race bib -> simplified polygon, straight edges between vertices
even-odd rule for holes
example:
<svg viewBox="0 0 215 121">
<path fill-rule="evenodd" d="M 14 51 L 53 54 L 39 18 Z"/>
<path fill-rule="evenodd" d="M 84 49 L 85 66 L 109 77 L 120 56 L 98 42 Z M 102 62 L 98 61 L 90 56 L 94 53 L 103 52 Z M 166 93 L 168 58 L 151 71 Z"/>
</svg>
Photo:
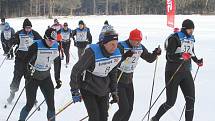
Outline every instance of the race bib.
<svg viewBox="0 0 215 121">
<path fill-rule="evenodd" d="M 4 31 L 4 37 L 7 41 L 8 40 L 11 38 L 11 31 Z"/>
<path fill-rule="evenodd" d="M 30 47 L 33 43 L 33 38 L 29 37 L 31 36 L 25 35 L 20 35 L 20 39 L 19 50 L 26 51 L 28 51 L 29 45 Z"/>
<path fill-rule="evenodd" d="M 77 32 L 76 41 L 79 42 L 83 42 L 87 40 L 87 32 L 83 31 L 85 32 Z"/>
<path fill-rule="evenodd" d="M 63 33 L 61 33 L 63 41 L 65 41 L 69 40 L 70 36 L 70 33 L 61 32 Z"/>
<path fill-rule="evenodd" d="M 181 52 L 184 53 L 182 52 L 191 53 L 189 54 L 193 55 L 193 51 L 194 43 L 193 42 L 188 40 L 184 40 L 183 42 L 182 40 L 181 47 Z"/>
</svg>

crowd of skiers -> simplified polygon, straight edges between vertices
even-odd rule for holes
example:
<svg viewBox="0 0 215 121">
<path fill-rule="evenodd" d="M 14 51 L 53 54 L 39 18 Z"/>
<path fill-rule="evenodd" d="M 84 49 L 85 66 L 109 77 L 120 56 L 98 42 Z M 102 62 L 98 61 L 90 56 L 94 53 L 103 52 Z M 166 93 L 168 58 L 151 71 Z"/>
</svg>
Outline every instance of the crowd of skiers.
<svg viewBox="0 0 215 121">
<path fill-rule="evenodd" d="M 19 89 L 20 82 L 23 76 L 25 77 L 26 104 L 22 109 L 20 113 L 19 121 L 25 121 L 28 115 L 36 101 L 36 97 L 38 86 L 41 89 L 48 107 L 47 112 L 47 119 L 50 121 L 55 121 L 55 109 L 54 90 L 60 88 L 62 84 L 60 77 L 61 67 L 61 62 L 64 58 L 64 53 L 66 57 L 66 66 L 67 68 L 70 61 L 70 47 L 71 41 L 73 38 L 74 44 L 78 49 L 78 55 L 79 59 L 72 69 L 70 80 L 71 94 L 73 103 L 80 102 L 83 100 L 89 117 L 89 121 L 108 121 L 108 113 L 109 103 L 117 103 L 119 108 L 113 116 L 112 121 L 128 121 L 133 111 L 134 95 L 133 74 L 140 58 L 152 64 L 161 54 L 161 48 L 157 47 L 150 53 L 145 46 L 141 42 L 143 39 L 141 30 L 135 29 L 131 31 L 128 39 L 123 41 L 118 42 L 118 35 L 113 26 L 109 25 L 108 21 L 105 21 L 98 40 L 97 44 L 92 44 L 92 37 L 90 30 L 82 20 L 78 22 L 79 27 L 73 30 L 68 27 L 68 23 L 60 24 L 58 20 L 54 18 L 54 24 L 48 27 L 43 37 L 39 33 L 32 29 L 32 23 L 27 17 L 23 23 L 23 28 L 15 33 L 14 29 L 2 17 L 0 27 L 2 48 L 7 59 L 13 59 L 15 54 L 15 58 L 14 73 L 12 81 L 10 85 L 10 95 L 7 100 L 9 104 L 13 101 L 15 94 Z M 193 35 L 194 25 L 192 20 L 187 19 L 183 21 L 181 29 L 175 28 L 173 33 L 169 36 L 165 42 L 166 58 L 165 78 L 166 90 L 166 102 L 162 104 L 155 115 L 151 119 L 151 121 L 159 121 L 163 114 L 169 110 L 175 103 L 179 85 L 183 93 L 186 101 L 185 120 L 188 121 L 192 121 L 194 112 L 195 94 L 194 81 L 191 72 L 191 58 L 199 67 L 203 66 L 203 59 L 199 59 L 195 56 L 194 49 L 195 40 Z M 56 83 L 56 87 L 54 87 L 50 72 L 52 62 L 54 65 L 54 74 Z M 110 96 L 113 98 L 109 102 Z M 16 46 L 15 51 L 12 50 Z"/>
</svg>

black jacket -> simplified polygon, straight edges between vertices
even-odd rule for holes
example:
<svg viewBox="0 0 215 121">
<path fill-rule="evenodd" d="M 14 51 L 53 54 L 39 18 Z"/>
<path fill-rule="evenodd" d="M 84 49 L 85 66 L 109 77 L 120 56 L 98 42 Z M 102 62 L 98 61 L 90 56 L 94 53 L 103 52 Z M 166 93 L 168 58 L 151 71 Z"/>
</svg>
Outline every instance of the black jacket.
<svg viewBox="0 0 215 121">
<path fill-rule="evenodd" d="M 20 40 L 19 36 L 20 32 L 23 32 L 24 31 L 25 33 L 24 29 L 21 30 L 15 33 L 16 34 L 12 37 L 10 42 L 12 43 L 10 44 L 11 46 L 18 45 L 19 47 Z M 23 60 L 27 55 L 27 51 L 22 51 L 18 50 L 16 53 L 16 58 L 22 59 Z M 43 38 L 39 35 L 39 33 L 33 30 L 32 29 L 32 33 L 34 37 L 33 40 L 38 40 Z"/>
<path fill-rule="evenodd" d="M 181 47 L 181 42 L 177 33 L 173 34 L 173 35 L 169 37 L 168 41 L 168 45 L 166 49 L 166 61 L 167 59 L 165 71 L 171 71 L 175 72 L 178 67 L 179 67 L 182 62 L 183 64 L 179 71 L 190 71 L 191 64 L 191 60 L 189 60 L 185 62 L 181 57 L 182 57 L 182 53 L 175 53 L 176 49 L 179 47 Z M 193 56 L 192 59 L 195 62 L 199 61 L 198 60 L 196 56 Z M 186 36 L 186 34 L 184 30 L 181 31 L 185 33 Z M 193 48 L 193 52 L 194 54 L 194 50 Z"/>
<path fill-rule="evenodd" d="M 1 41 L 8 41 L 5 39 L 4 32 L 5 30 L 4 29 L 1 33 Z M 15 33 L 15 31 L 11 26 L 10 30 L 11 28 L 11 35 L 12 37 Z"/>
<path fill-rule="evenodd" d="M 31 71 L 29 64 L 34 65 L 37 58 L 37 56 L 38 46 L 36 42 L 30 46 L 28 51 L 27 52 L 26 58 L 24 60 L 26 66 L 24 74 L 26 78 L 29 78 Z M 37 71 L 33 72 L 36 73 L 33 75 L 37 76 L 37 80 L 42 80 L 48 77 L 49 75 L 50 77 L 50 69 L 47 71 L 43 71 L 41 72 Z M 59 59 L 59 56 L 55 58 L 54 62 L 54 66 L 59 67 L 58 65 L 61 64 L 61 59 Z M 59 72 L 57 73 L 55 73 L 55 80 L 61 79 L 60 78 L 60 74 L 57 74 L 60 73 L 60 71 L 56 71 Z M 41 39 L 41 40 L 47 48 L 49 48 L 46 44 L 44 39 Z M 59 69 L 61 68 L 56 68 Z"/>
<path fill-rule="evenodd" d="M 109 73 L 107 77 L 101 77 L 94 75 L 91 73 L 94 70 L 95 66 L 95 56 L 93 51 L 91 48 L 87 48 L 89 49 L 86 49 L 84 54 L 79 60 L 73 67 L 70 78 L 70 85 L 72 90 L 81 88 L 91 92 L 92 93 L 99 96 L 104 96 L 108 94 L 110 92 L 116 92 L 117 90 L 117 67 L 116 67 Z M 109 54 L 108 54 L 102 45 L 100 45 L 102 52 L 104 56 L 108 57 L 111 55 Z M 82 78 L 82 75 L 85 70 L 89 70 L 89 71 L 86 71 L 86 74 L 84 78 Z"/>
<path fill-rule="evenodd" d="M 150 63 L 154 62 L 156 59 L 157 55 L 154 53 L 147 52 L 149 51 L 141 44 L 141 45 L 143 49 L 143 51 L 140 57 L 144 60 Z M 128 84 L 133 82 L 133 73 L 123 73 L 119 81 L 119 83 Z M 124 48 L 119 42 L 118 47 L 121 51 L 121 52 L 123 56 L 124 50 Z M 132 49 L 132 47 L 129 42 L 129 40 L 126 40 L 126 42 Z M 121 72 L 118 68 L 118 76 L 119 76 Z"/>
<path fill-rule="evenodd" d="M 90 32 L 89 28 L 84 28 L 87 29 L 87 40 L 89 41 L 81 42 L 76 42 L 75 40 L 77 39 L 73 36 L 76 36 L 77 30 L 78 29 L 80 29 L 78 28 L 74 30 L 73 29 L 72 35 L 73 41 L 74 39 L 74 45 L 79 48 L 85 48 L 88 44 L 92 44 L 92 36 Z M 83 30 L 85 29 L 81 29 L 79 30 Z"/>
</svg>

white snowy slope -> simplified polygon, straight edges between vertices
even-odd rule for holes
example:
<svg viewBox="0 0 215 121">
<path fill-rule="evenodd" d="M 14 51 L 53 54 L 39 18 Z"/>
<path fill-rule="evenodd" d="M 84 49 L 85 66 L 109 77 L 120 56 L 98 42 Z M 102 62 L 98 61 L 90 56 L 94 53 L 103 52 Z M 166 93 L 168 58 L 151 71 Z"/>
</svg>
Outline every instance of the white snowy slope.
<svg viewBox="0 0 215 121">
<path fill-rule="evenodd" d="M 195 24 L 195 29 L 194 34 L 196 39 L 195 48 L 195 52 L 198 58 L 204 58 L 204 66 L 200 69 L 195 82 L 196 94 L 194 121 L 214 121 L 215 95 L 214 97 L 215 85 L 213 72 L 215 72 L 214 59 L 215 48 L 214 45 L 215 23 L 214 25 L 215 16 L 203 16 L 199 15 L 185 16 L 179 15 L 181 16 L 176 16 L 176 26 L 180 27 L 183 20 L 188 18 L 193 20 Z M 108 20 L 111 25 L 113 25 L 116 30 L 119 34 L 120 41 L 127 39 L 131 30 L 136 28 L 141 29 L 144 35 L 144 39 L 142 42 L 150 52 L 159 45 L 163 48 L 164 41 L 168 35 L 172 33 L 172 30 L 166 26 L 166 16 L 158 15 L 141 15 L 137 16 L 95 16 L 73 17 L 57 17 L 60 23 L 67 22 L 72 29 L 76 28 L 78 24 L 78 21 L 82 19 L 90 29 L 93 37 L 93 43 L 97 43 L 99 33 L 105 20 Z M 140 60 L 135 72 L 134 77 L 135 99 L 133 112 L 129 121 L 140 121 L 148 109 L 152 82 L 155 63 L 149 64 L 142 60 Z M 9 95 L 9 86 L 12 80 L 13 72 L 14 60 L 6 60 L 0 68 L 0 105 L 1 109 L 0 114 L 0 121 L 5 121 L 12 107 L 11 105 L 6 109 L 3 108 Z M 62 88 L 55 91 L 55 96 L 56 112 L 64 105 L 71 100 L 70 87 L 69 88 L 70 75 L 72 67 L 77 60 L 77 49 L 71 44 L 71 62 L 69 68 L 64 68 L 65 60 L 62 61 L 61 79 L 63 82 Z M 55 118 L 58 121 L 78 121 L 82 118 L 87 115 L 83 102 L 79 103 L 73 104 Z M 164 87 L 165 54 L 164 50 L 159 58 L 156 76 L 153 100 L 157 97 L 160 92 Z M 181 91 L 179 91 L 177 101 L 174 107 L 162 117 L 160 121 L 177 121 L 179 118 L 185 102 Z M 33 29 L 39 32 L 43 37 L 44 32 L 48 25 L 53 25 L 53 19 L 49 19 L 38 17 L 30 18 L 33 26 Z M 25 93 L 23 93 L 9 120 L 10 121 L 18 121 L 20 110 L 26 104 Z M 46 121 L 46 104 L 41 105 L 41 111 L 36 112 L 29 121 Z M 21 29 L 24 18 L 15 18 L 7 20 L 16 31 Z M 165 91 L 152 109 L 151 116 L 155 114 L 160 105 L 165 101 Z M 117 104 L 113 104 L 109 111 L 109 119 L 110 121 L 115 111 L 117 111 Z M 45 99 L 38 88 L 37 98 L 40 103 Z M 22 79 L 19 92 L 16 95 L 13 104 L 24 86 L 24 79 Z M 1 64 L 4 58 L 2 49 L 0 49 L 0 62 Z M 197 67 L 193 62 L 193 74 L 195 74 Z M 184 120 L 184 115 L 182 120 Z"/>
</svg>

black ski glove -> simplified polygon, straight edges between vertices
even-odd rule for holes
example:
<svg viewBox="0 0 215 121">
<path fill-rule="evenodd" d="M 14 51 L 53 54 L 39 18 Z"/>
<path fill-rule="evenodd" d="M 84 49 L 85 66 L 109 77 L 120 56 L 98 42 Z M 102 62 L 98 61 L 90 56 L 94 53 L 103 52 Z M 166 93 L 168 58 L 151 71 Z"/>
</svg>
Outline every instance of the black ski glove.
<svg viewBox="0 0 215 121">
<path fill-rule="evenodd" d="M 132 50 L 129 50 L 122 55 L 122 60 L 124 60 L 128 57 L 132 57 L 134 53 Z"/>
<path fill-rule="evenodd" d="M 196 61 L 198 62 L 196 62 L 199 67 L 202 67 L 203 65 L 203 58 L 200 59 Z"/>
<path fill-rule="evenodd" d="M 110 104 L 117 103 L 119 102 L 119 97 L 117 93 L 118 92 L 114 92 L 110 95 L 112 96 L 112 101 L 111 99 Z"/>
<path fill-rule="evenodd" d="M 57 84 L 55 88 L 58 89 L 62 86 L 62 81 L 60 80 L 56 80 L 56 84 Z"/>
<path fill-rule="evenodd" d="M 32 79 L 33 76 L 33 72 L 31 71 L 33 71 L 31 66 L 28 64 L 25 65 L 24 73 L 24 77 L 29 80 Z"/>
<path fill-rule="evenodd" d="M 77 43 L 74 39 L 74 46 L 76 46 L 77 48 Z"/>
<path fill-rule="evenodd" d="M 158 47 L 154 49 L 153 54 L 157 55 L 157 56 L 161 55 L 161 51 L 162 51 L 160 47 Z"/>
</svg>

